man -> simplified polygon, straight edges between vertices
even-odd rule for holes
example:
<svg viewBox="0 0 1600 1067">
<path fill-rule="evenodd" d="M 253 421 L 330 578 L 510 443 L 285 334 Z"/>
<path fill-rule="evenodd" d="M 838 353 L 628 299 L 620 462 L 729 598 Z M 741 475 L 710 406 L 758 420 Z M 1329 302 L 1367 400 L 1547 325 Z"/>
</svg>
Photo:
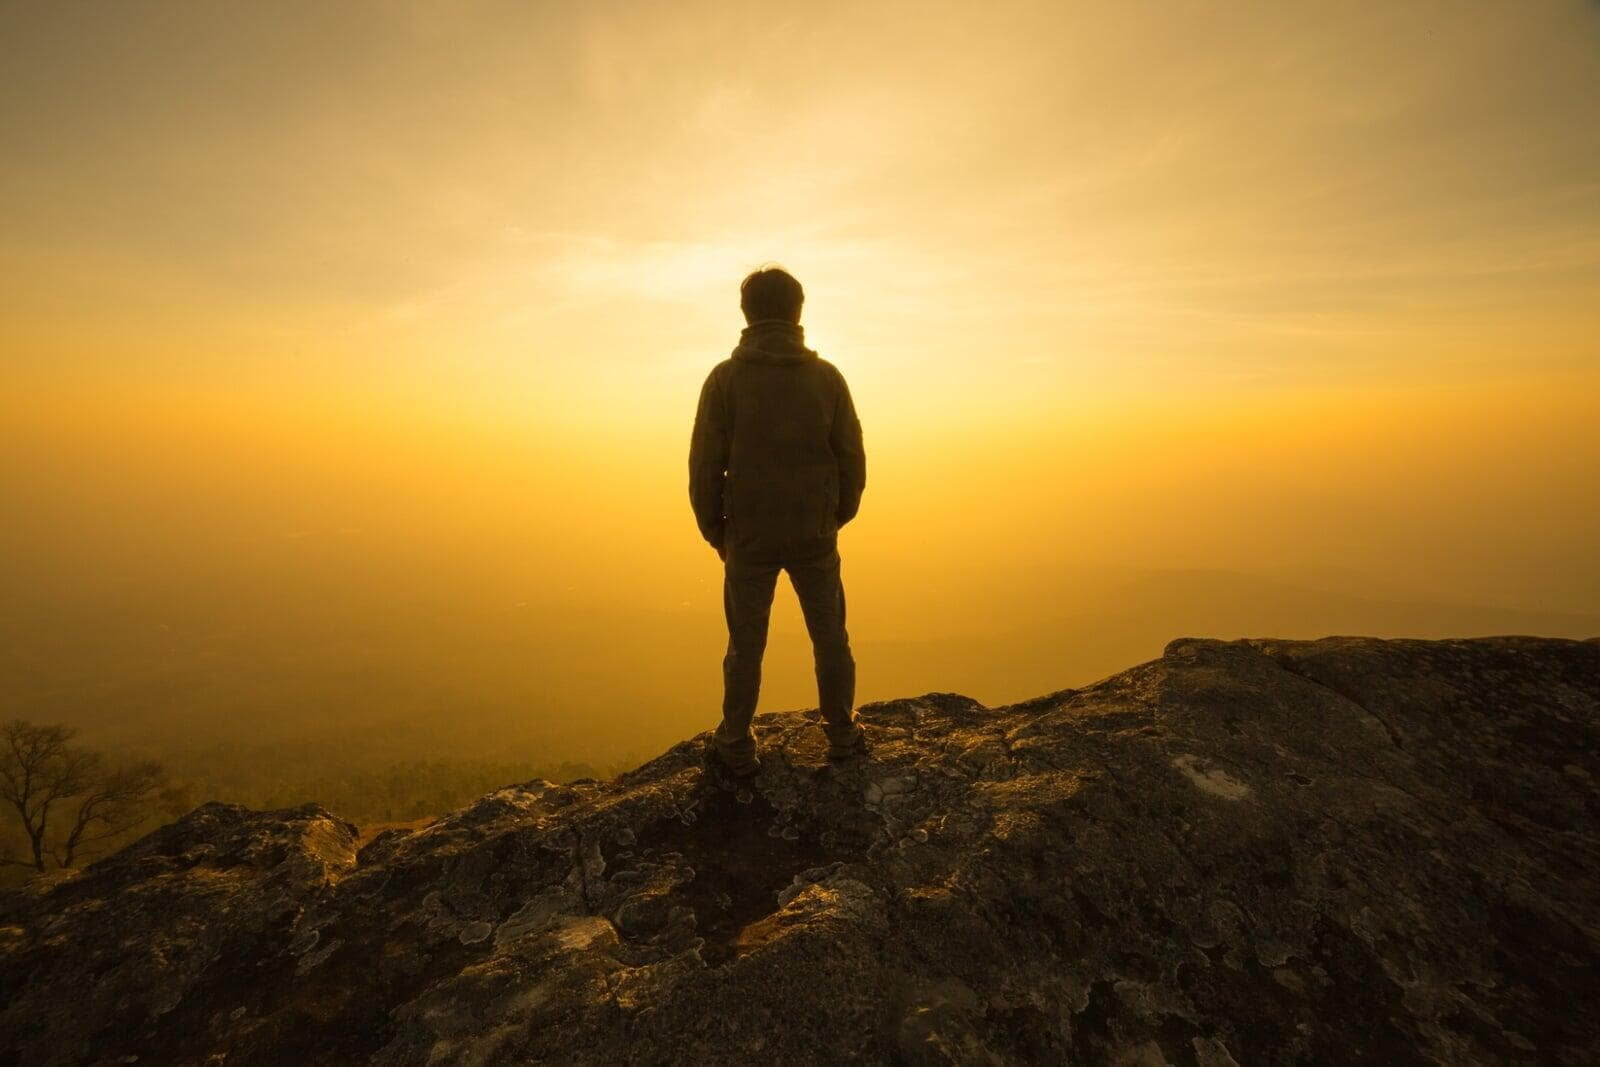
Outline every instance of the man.
<svg viewBox="0 0 1600 1067">
<path fill-rule="evenodd" d="M 750 725 L 758 700 L 761 667 L 777 575 L 786 570 L 799 600 L 813 646 L 819 702 L 832 760 L 846 760 L 867 751 L 864 736 L 853 715 L 855 667 L 848 640 L 836 533 L 856 515 L 865 482 L 865 461 L 860 426 L 845 379 L 835 367 L 804 346 L 799 320 L 804 296 L 798 280 L 779 268 L 766 268 L 748 275 L 740 286 L 741 305 L 747 324 L 731 357 L 711 370 L 700 396 L 690 449 L 690 499 L 701 533 L 725 562 L 724 605 L 729 637 L 724 663 L 723 719 L 714 735 L 715 751 L 733 775 L 754 775 L 760 766 Z"/>
</svg>

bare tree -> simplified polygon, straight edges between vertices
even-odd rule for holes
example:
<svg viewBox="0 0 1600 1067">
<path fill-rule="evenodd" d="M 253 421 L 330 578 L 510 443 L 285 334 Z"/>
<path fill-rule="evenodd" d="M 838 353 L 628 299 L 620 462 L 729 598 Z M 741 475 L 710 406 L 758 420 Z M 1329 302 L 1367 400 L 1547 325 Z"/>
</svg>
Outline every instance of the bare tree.
<svg viewBox="0 0 1600 1067">
<path fill-rule="evenodd" d="M 31 861 L 0 857 L 0 862 L 46 870 L 46 857 L 53 857 L 59 866 L 71 866 L 82 851 L 135 827 L 148 814 L 149 806 L 165 783 L 160 766 L 149 761 L 111 767 L 98 754 L 71 744 L 76 731 L 61 725 L 38 725 L 15 719 L 0 727 L 0 801 L 12 808 L 18 816 L 31 851 Z M 67 827 L 57 840 L 51 837 L 52 815 L 58 816 L 55 825 Z"/>
<path fill-rule="evenodd" d="M 14 719 L 0 729 L 0 798 L 14 808 L 20 819 L 32 853 L 32 866 L 44 872 L 47 849 L 45 836 L 52 807 L 82 792 L 87 786 L 85 758 L 69 744 L 75 732 L 67 727 L 52 725 L 40 726 Z"/>
<path fill-rule="evenodd" d="M 153 761 L 142 761 L 124 766 L 108 769 L 94 776 L 92 785 L 81 795 L 60 846 L 52 851 L 61 867 L 71 867 L 79 851 L 111 840 L 132 829 L 145 819 L 149 812 L 149 803 L 163 786 L 164 778 L 161 766 Z"/>
</svg>

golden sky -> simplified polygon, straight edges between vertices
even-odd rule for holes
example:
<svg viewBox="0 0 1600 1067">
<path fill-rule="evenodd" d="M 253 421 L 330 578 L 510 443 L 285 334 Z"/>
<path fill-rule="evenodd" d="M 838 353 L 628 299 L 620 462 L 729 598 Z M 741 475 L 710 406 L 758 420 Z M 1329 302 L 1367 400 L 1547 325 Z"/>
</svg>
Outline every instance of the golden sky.
<svg viewBox="0 0 1600 1067">
<path fill-rule="evenodd" d="M 7 347 L 24 370 L 220 388 L 374 390 L 509 408 L 515 418 L 680 415 L 664 399 L 729 344 L 731 281 L 765 259 L 787 263 L 809 287 L 812 337 L 853 371 L 886 419 L 898 402 L 1053 412 L 1060 397 L 1547 376 L 1593 369 L 1600 300 L 1600 12 L 1592 2 L 1453 0 L 1429 4 L 1134 3 L 946 4 L 9 4 L 0 10 L 1 254 Z"/>
<path fill-rule="evenodd" d="M 715 611 L 715 561 L 696 540 L 683 488 L 688 425 L 700 380 L 737 338 L 736 282 L 761 262 L 783 262 L 807 285 L 807 338 L 847 373 L 867 430 L 870 480 L 861 519 L 845 540 L 865 624 L 902 635 L 944 628 L 926 573 L 965 584 L 969 606 L 1013 568 L 1047 564 L 1351 569 L 1420 594 L 1600 612 L 1600 78 L 1600 5 L 1572 0 L 1325 3 L 1050 2 L 1046 3 L 7 3 L 0 6 L 0 376 L 11 560 L 106 586 L 154 566 L 244 572 L 291 540 L 366 537 L 396 575 L 482 573 L 483 580 Z"/>
</svg>

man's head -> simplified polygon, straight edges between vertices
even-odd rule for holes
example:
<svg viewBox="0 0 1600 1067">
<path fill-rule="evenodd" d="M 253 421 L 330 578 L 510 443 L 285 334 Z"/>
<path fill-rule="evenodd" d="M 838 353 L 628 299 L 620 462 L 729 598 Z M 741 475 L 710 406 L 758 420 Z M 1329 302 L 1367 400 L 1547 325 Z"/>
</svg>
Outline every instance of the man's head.
<svg viewBox="0 0 1600 1067">
<path fill-rule="evenodd" d="M 798 323 L 804 298 L 803 290 L 799 282 L 785 270 L 777 267 L 766 267 L 753 272 L 744 279 L 740 288 L 740 305 L 748 323 L 774 319 Z"/>
</svg>

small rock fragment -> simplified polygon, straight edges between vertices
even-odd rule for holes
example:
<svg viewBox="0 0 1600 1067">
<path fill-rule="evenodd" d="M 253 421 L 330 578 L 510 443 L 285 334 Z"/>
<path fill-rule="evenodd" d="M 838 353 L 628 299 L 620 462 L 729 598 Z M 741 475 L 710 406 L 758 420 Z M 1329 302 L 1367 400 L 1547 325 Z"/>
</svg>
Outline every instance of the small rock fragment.
<svg viewBox="0 0 1600 1067">
<path fill-rule="evenodd" d="M 1230 801 L 1238 801 L 1248 798 L 1251 792 L 1249 786 L 1238 781 L 1218 768 L 1202 768 L 1200 758 L 1192 755 L 1182 755 L 1172 759 L 1172 765 L 1177 768 L 1198 788 L 1205 793 Z"/>
<path fill-rule="evenodd" d="M 1222 1042 L 1213 1038 L 1203 1037 L 1195 1037 L 1191 1041 L 1199 1067 L 1240 1067 Z"/>
</svg>

